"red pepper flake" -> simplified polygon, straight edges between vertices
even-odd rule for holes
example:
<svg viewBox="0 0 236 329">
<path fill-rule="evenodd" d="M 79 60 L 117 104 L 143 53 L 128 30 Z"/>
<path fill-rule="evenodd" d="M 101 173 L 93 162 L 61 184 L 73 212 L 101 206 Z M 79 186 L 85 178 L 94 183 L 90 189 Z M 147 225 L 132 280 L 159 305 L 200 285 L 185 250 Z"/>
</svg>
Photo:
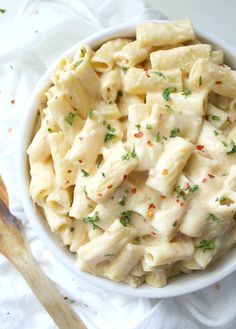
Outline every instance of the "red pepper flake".
<svg viewBox="0 0 236 329">
<path fill-rule="evenodd" d="M 114 186 L 112 185 L 110 185 L 106 188 L 109 189 L 110 189 Z"/>
<path fill-rule="evenodd" d="M 230 124 L 232 124 L 232 122 L 229 116 L 227 116 L 227 120 L 226 121 Z"/>
<path fill-rule="evenodd" d="M 67 172 L 70 173 L 73 171 L 69 169 Z"/>
<path fill-rule="evenodd" d="M 123 178 L 123 182 L 127 179 L 127 175 L 124 175 Z"/>
<path fill-rule="evenodd" d="M 153 144 L 149 139 L 147 142 L 148 146 L 151 146 L 152 148 Z"/>
<path fill-rule="evenodd" d="M 209 173 L 208 176 L 211 178 L 215 178 L 215 176 L 214 175 Z"/>
<path fill-rule="evenodd" d="M 15 104 L 15 99 L 12 99 L 11 102 L 11 104 Z"/>
<path fill-rule="evenodd" d="M 184 189 L 188 189 L 190 186 L 189 182 L 185 182 L 184 185 Z"/>
<path fill-rule="evenodd" d="M 196 145 L 196 149 L 199 150 L 203 150 L 204 149 L 204 145 Z"/>
<path fill-rule="evenodd" d="M 83 137 L 79 137 L 79 140 L 82 141 L 83 141 L 84 138 Z"/>
<path fill-rule="evenodd" d="M 130 192 L 131 190 L 131 193 L 135 194 L 137 192 L 137 188 L 133 187 L 135 188 L 131 188 Z"/>
<path fill-rule="evenodd" d="M 79 160 L 79 163 L 82 164 L 83 162 L 83 160 Z"/>
<path fill-rule="evenodd" d="M 216 80 L 218 81 L 215 81 L 216 86 L 217 85 L 222 84 L 222 81 L 220 80 Z"/>
<path fill-rule="evenodd" d="M 102 197 L 104 195 L 101 193 L 97 193 L 98 198 L 99 197 Z"/>
<path fill-rule="evenodd" d="M 204 178 L 202 181 L 203 183 L 207 182 L 207 178 Z"/>
<path fill-rule="evenodd" d="M 149 205 L 148 209 L 155 209 L 156 207 L 153 203 Z"/>
<path fill-rule="evenodd" d="M 181 201 L 178 199 L 176 199 L 176 203 L 179 203 Z"/>
<path fill-rule="evenodd" d="M 138 131 L 140 132 L 134 134 L 134 137 L 139 138 L 141 138 L 143 136 L 143 132 L 142 131 Z"/>
<path fill-rule="evenodd" d="M 182 208 L 184 206 L 184 202 L 181 202 L 180 205 Z"/>
<path fill-rule="evenodd" d="M 206 121 L 207 120 L 209 119 L 209 115 L 206 114 L 205 117 Z"/>
<path fill-rule="evenodd" d="M 160 198 L 165 199 L 167 197 L 164 195 L 160 195 Z"/>
</svg>

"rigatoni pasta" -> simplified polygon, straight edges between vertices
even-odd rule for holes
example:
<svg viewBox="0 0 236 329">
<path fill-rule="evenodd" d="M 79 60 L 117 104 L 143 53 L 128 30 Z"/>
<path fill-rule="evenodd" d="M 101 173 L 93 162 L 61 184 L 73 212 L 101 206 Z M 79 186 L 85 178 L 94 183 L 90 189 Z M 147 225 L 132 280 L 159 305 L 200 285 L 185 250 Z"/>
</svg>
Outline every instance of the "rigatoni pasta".
<svg viewBox="0 0 236 329">
<path fill-rule="evenodd" d="M 236 72 L 223 63 L 223 51 L 199 41 L 196 37 L 190 21 L 186 19 L 172 22 L 148 22 L 137 27 L 136 38 L 116 38 L 105 42 L 95 50 L 88 45 L 81 45 L 73 55 L 61 58 L 50 82 L 40 92 L 41 102 L 33 139 L 28 149 L 30 176 L 29 192 L 33 200 L 42 210 L 50 228 L 77 258 L 76 263 L 81 270 L 119 282 L 125 282 L 134 287 L 144 283 L 160 288 L 167 284 L 168 278 L 195 270 L 202 270 L 220 257 L 234 245 L 236 241 L 236 91 Z"/>
</svg>

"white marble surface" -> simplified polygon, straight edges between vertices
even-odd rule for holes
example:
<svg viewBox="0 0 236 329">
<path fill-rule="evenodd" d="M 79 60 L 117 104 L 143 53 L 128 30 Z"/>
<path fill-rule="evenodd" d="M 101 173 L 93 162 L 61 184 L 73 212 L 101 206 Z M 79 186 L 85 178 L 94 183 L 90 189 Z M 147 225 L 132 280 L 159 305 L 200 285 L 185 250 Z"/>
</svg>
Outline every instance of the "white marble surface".
<svg viewBox="0 0 236 329">
<path fill-rule="evenodd" d="M 172 19 L 186 18 L 187 17 L 191 19 L 196 27 L 208 30 L 208 31 L 213 33 L 224 39 L 236 47 L 236 22 L 235 18 L 236 8 L 236 0 L 145 0 L 156 9 L 164 13 L 164 14 Z M 0 0 L 0 8 L 6 9 L 6 14 L 0 14 L 0 26 L 4 22 L 13 18 L 24 1 L 22 0 Z M 136 1 L 134 0 L 124 0 L 124 6 L 127 1 Z M 101 0 L 101 4 L 105 1 Z"/>
</svg>

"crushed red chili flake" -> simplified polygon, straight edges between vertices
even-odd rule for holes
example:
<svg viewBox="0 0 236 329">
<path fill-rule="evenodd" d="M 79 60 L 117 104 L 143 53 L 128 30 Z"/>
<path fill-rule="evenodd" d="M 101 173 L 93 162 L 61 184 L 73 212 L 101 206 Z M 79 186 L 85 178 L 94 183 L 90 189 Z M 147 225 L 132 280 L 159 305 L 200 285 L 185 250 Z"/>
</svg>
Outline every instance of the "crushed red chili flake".
<svg viewBox="0 0 236 329">
<path fill-rule="evenodd" d="M 211 178 L 215 178 L 215 175 L 209 173 L 208 176 Z"/>
<path fill-rule="evenodd" d="M 143 132 L 142 131 L 138 131 L 140 132 L 134 134 L 134 137 L 139 138 L 141 138 L 143 136 Z"/>
<path fill-rule="evenodd" d="M 149 205 L 148 209 L 155 209 L 156 207 L 153 203 Z"/>
<path fill-rule="evenodd" d="M 151 77 L 148 72 L 148 68 L 144 68 L 145 73 L 148 78 L 150 78 Z"/>
<path fill-rule="evenodd" d="M 185 182 L 184 185 L 184 189 L 188 189 L 190 186 L 189 182 Z"/>
<path fill-rule="evenodd" d="M 204 178 L 202 181 L 204 184 L 207 180 L 207 178 Z"/>
<path fill-rule="evenodd" d="M 181 201 L 178 199 L 176 199 L 176 203 L 179 203 Z"/>
<path fill-rule="evenodd" d="M 196 149 L 199 150 L 203 150 L 204 149 L 204 145 L 196 145 Z"/>
<path fill-rule="evenodd" d="M 97 193 L 98 198 L 99 197 L 102 197 L 104 195 L 101 193 Z"/>
<path fill-rule="evenodd" d="M 156 232 L 152 231 L 151 234 L 155 236 L 156 234 Z"/>
<path fill-rule="evenodd" d="M 69 169 L 67 172 L 70 173 L 73 171 Z"/>
<path fill-rule="evenodd" d="M 160 195 L 160 198 L 165 199 L 167 197 L 164 195 Z"/>
<path fill-rule="evenodd" d="M 153 146 L 153 143 L 149 140 L 148 139 L 147 143 L 149 146 Z"/>
<path fill-rule="evenodd" d="M 184 206 L 184 202 L 181 202 L 180 205 L 182 208 Z"/>
<path fill-rule="evenodd" d="M 123 177 L 123 181 L 125 181 L 127 177 L 127 175 L 124 175 Z"/>
<path fill-rule="evenodd" d="M 222 81 L 221 80 L 217 80 L 216 82 L 215 80 L 215 84 L 220 85 L 218 84 L 222 84 Z"/>
<path fill-rule="evenodd" d="M 83 137 L 79 137 L 79 140 L 82 141 L 83 141 L 84 138 Z"/>
<path fill-rule="evenodd" d="M 209 115 L 206 114 L 205 117 L 206 121 L 207 120 L 209 119 Z"/>
<path fill-rule="evenodd" d="M 106 188 L 109 189 L 113 187 L 113 185 L 110 185 Z"/>
<path fill-rule="evenodd" d="M 135 194 L 137 192 L 137 188 L 133 187 L 135 188 L 131 188 L 130 192 L 131 190 L 131 193 Z"/>
<path fill-rule="evenodd" d="M 15 103 L 15 99 L 12 99 L 11 102 L 11 104 L 14 104 Z"/>
<path fill-rule="evenodd" d="M 79 160 L 79 164 L 80 162 L 82 165 L 83 161 L 84 160 Z"/>
</svg>

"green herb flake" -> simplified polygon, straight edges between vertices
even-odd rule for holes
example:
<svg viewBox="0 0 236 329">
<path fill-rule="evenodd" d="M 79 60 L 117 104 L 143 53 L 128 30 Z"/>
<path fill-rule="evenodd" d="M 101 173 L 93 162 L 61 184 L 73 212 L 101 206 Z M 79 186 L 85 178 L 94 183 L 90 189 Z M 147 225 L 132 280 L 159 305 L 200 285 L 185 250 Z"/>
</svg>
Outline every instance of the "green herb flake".
<svg viewBox="0 0 236 329">
<path fill-rule="evenodd" d="M 114 129 L 110 124 L 106 124 L 106 125 L 108 131 L 106 135 L 105 134 L 104 142 L 107 142 L 117 137 L 117 135 L 115 133 L 116 129 L 115 131 L 115 127 Z"/>
<path fill-rule="evenodd" d="M 87 216 L 83 218 L 83 222 L 86 223 L 91 223 L 93 225 L 93 229 L 99 228 L 100 227 L 93 223 L 100 221 L 99 220 L 99 215 L 98 211 L 95 211 L 94 215 L 92 216 Z"/>
<path fill-rule="evenodd" d="M 69 303 L 71 304 L 73 304 L 77 301 L 73 300 L 70 300 Z"/>
<path fill-rule="evenodd" d="M 121 68 L 124 74 L 126 74 L 126 73 L 128 70 L 128 68 L 123 67 Z"/>
<path fill-rule="evenodd" d="M 232 148 L 230 148 L 232 149 L 225 154 L 230 155 L 232 155 L 230 154 L 236 153 L 236 146 L 234 141 L 230 141 L 232 142 L 230 144 Z"/>
<path fill-rule="evenodd" d="M 221 119 L 221 117 L 220 116 L 212 115 L 211 118 L 213 121 L 220 121 Z"/>
<path fill-rule="evenodd" d="M 170 130 L 172 131 L 171 132 L 169 137 L 172 138 L 174 138 L 180 135 L 180 129 L 178 128 L 174 128 Z"/>
<path fill-rule="evenodd" d="M 141 125 L 140 124 L 136 124 L 135 126 L 138 130 L 139 132 L 141 128 Z"/>
<path fill-rule="evenodd" d="M 170 113 L 170 112 L 174 112 L 173 111 L 172 107 L 167 104 L 165 104 L 165 110 Z"/>
<path fill-rule="evenodd" d="M 94 116 L 94 110 L 91 109 L 88 114 L 88 116 L 91 120 Z"/>
<path fill-rule="evenodd" d="M 0 13 L 4 14 L 6 11 L 6 9 L 0 9 Z"/>
<path fill-rule="evenodd" d="M 200 86 L 202 86 L 202 76 L 199 76 L 199 81 L 198 79 L 199 85 Z"/>
<path fill-rule="evenodd" d="M 88 177 L 89 175 L 89 173 L 83 169 L 81 169 L 81 173 L 82 172 L 84 177 Z"/>
<path fill-rule="evenodd" d="M 182 95 L 186 96 L 185 97 L 185 98 L 191 94 L 191 90 L 189 88 L 185 88 L 185 89 L 182 93 Z"/>
<path fill-rule="evenodd" d="M 87 52 L 85 47 L 82 47 L 80 51 L 81 51 L 81 56 L 84 57 L 85 57 L 86 53 Z"/>
<path fill-rule="evenodd" d="M 106 257 L 111 257 L 116 255 L 113 253 L 109 253 L 104 255 Z"/>
<path fill-rule="evenodd" d="M 152 129 L 152 125 L 147 123 L 146 125 L 146 129 L 151 130 Z"/>
<path fill-rule="evenodd" d="M 218 220 L 220 219 L 213 214 L 211 213 L 207 215 L 206 218 L 208 220 L 215 221 L 213 222 L 219 223 L 220 220 Z"/>
<path fill-rule="evenodd" d="M 177 194 L 176 198 L 181 198 L 181 196 L 183 200 L 187 200 L 187 195 L 192 194 L 199 189 L 199 186 L 197 185 L 193 185 L 192 188 L 189 184 L 185 187 L 177 186 L 175 189 L 175 191 Z"/>
<path fill-rule="evenodd" d="M 88 195 L 88 193 L 86 189 L 86 186 L 84 186 L 84 192 L 87 197 Z"/>
<path fill-rule="evenodd" d="M 72 232 L 74 232 L 74 227 L 71 227 L 70 230 Z"/>
<path fill-rule="evenodd" d="M 226 147 L 228 147 L 228 144 L 226 142 L 222 141 L 220 142 Z"/>
<path fill-rule="evenodd" d="M 125 211 L 121 213 L 121 216 L 120 221 L 123 226 L 128 226 L 126 225 L 130 224 L 132 211 Z"/>
<path fill-rule="evenodd" d="M 177 221 L 174 221 L 172 224 L 173 227 L 176 227 L 177 225 Z"/>
<path fill-rule="evenodd" d="M 124 206 L 125 206 L 126 200 L 126 196 L 124 195 L 120 200 L 118 203 L 119 205 Z"/>
<path fill-rule="evenodd" d="M 75 63 L 75 67 L 78 67 L 80 64 L 81 66 L 81 64 L 83 61 L 83 59 L 80 60 Z"/>
<path fill-rule="evenodd" d="M 166 78 L 164 74 L 160 71 L 152 71 L 152 73 L 164 78 L 166 81 Z"/>
<path fill-rule="evenodd" d="M 72 126 L 73 123 L 75 119 L 76 113 L 70 112 L 69 112 L 65 118 L 65 120 L 68 124 Z"/>
<path fill-rule="evenodd" d="M 106 177 L 104 172 L 102 172 L 102 176 L 105 178 Z"/>
<path fill-rule="evenodd" d="M 89 204 L 91 203 L 87 204 L 87 207 L 91 209 L 92 209 L 96 208 L 91 204 Z"/>
<path fill-rule="evenodd" d="M 215 248 L 215 242 L 212 240 L 203 240 L 195 247 L 197 248 L 201 248 L 204 252 L 212 250 Z"/>
<path fill-rule="evenodd" d="M 174 92 L 176 92 L 176 88 L 174 87 L 168 87 L 170 88 L 165 88 L 162 93 L 162 95 L 164 99 L 164 100 L 169 101 L 170 99 L 170 94 Z"/>
<path fill-rule="evenodd" d="M 128 150 L 126 154 L 125 154 L 120 158 L 124 161 L 125 159 L 126 161 L 130 160 L 131 156 L 133 158 L 137 157 L 136 156 L 135 148 L 134 145 L 132 150 Z"/>
<path fill-rule="evenodd" d="M 219 135 L 219 131 L 218 133 L 217 130 L 214 130 L 214 132 L 215 136 Z"/>
<path fill-rule="evenodd" d="M 48 132 L 51 133 L 55 132 L 54 131 L 52 128 L 48 128 Z"/>
<path fill-rule="evenodd" d="M 158 132 L 154 137 L 156 142 L 160 142 L 160 132 Z"/>
<path fill-rule="evenodd" d="M 117 97 L 122 97 L 123 96 L 123 92 L 120 90 L 118 90 L 117 95 Z"/>
</svg>

